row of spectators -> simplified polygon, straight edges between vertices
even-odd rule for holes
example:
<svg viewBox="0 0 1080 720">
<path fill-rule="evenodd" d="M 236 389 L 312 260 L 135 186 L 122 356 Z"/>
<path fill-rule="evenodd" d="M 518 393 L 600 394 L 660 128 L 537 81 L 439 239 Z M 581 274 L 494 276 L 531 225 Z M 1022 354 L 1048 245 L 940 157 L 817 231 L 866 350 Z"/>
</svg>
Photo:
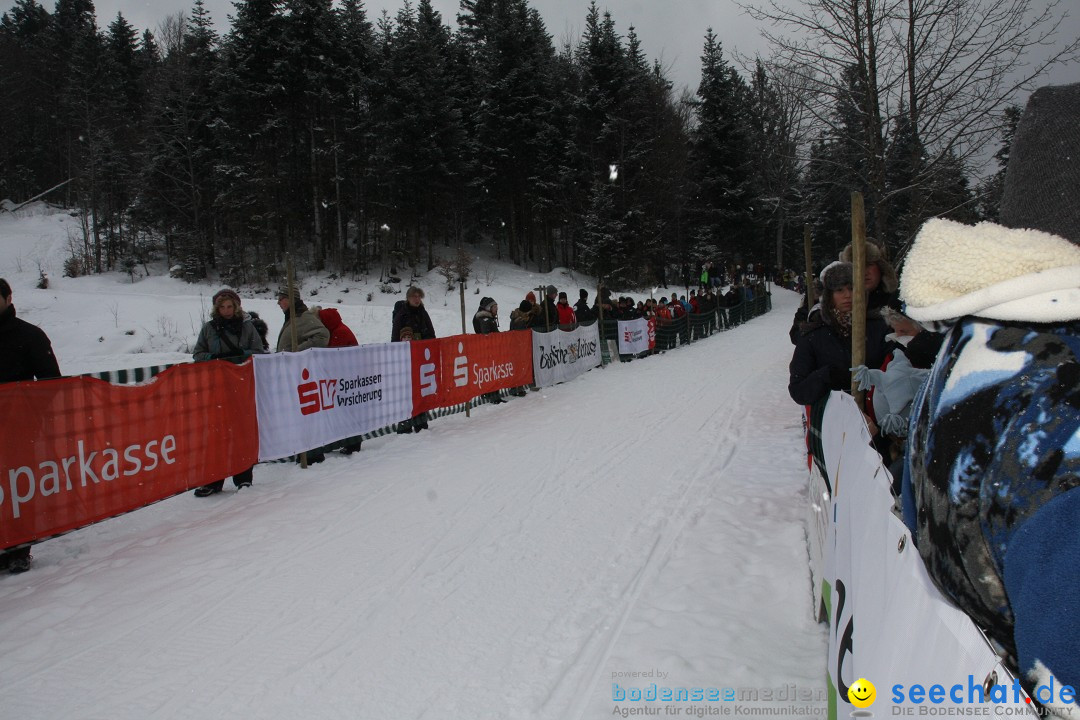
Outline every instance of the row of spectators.
<svg viewBox="0 0 1080 720">
<path fill-rule="evenodd" d="M 1080 530 L 1080 122 L 1080 84 L 1041 88 L 1031 96 L 1013 139 L 998 222 L 970 226 L 935 218 L 923 225 L 905 259 L 901 282 L 878 247 L 868 249 L 865 366 L 851 367 L 852 269 L 847 255 L 823 270 L 820 304 L 801 308 L 790 333 L 796 347 L 790 365 L 789 393 L 796 402 L 809 405 L 852 385 L 852 372 L 861 389 L 874 389 L 863 409 L 876 444 L 892 467 L 899 508 L 934 583 L 984 630 L 1037 704 L 1063 717 L 1080 717 Z M 1048 698 L 1044 688 L 1069 688 Z"/>
</svg>

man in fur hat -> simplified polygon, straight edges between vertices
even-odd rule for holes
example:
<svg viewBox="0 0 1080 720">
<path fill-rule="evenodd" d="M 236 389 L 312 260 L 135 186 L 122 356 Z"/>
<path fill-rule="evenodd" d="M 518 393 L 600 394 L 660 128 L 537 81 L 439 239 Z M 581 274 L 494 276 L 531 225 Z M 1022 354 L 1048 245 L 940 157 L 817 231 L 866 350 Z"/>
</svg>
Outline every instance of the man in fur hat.
<svg viewBox="0 0 1080 720">
<path fill-rule="evenodd" d="M 929 220 L 921 229 L 905 262 L 900 294 L 912 319 L 942 325 L 946 340 L 914 404 L 903 497 L 904 517 L 935 584 L 996 641 L 1029 693 L 1051 711 L 1080 718 L 1077 701 L 1034 691 L 1039 686 L 1080 688 L 1080 430 L 1080 122 L 1080 84 L 1039 89 L 1030 98 L 1013 140 L 998 224 L 984 222 L 973 227 L 941 219 Z"/>
<path fill-rule="evenodd" d="M 864 286 L 867 293 L 867 312 L 878 312 L 885 307 L 890 307 L 897 311 L 901 310 L 898 294 L 899 283 L 896 272 L 881 247 L 872 242 L 866 242 L 865 247 L 866 256 L 865 261 Z M 853 262 L 853 249 L 849 243 L 840 254 L 839 261 L 849 263 Z"/>
</svg>

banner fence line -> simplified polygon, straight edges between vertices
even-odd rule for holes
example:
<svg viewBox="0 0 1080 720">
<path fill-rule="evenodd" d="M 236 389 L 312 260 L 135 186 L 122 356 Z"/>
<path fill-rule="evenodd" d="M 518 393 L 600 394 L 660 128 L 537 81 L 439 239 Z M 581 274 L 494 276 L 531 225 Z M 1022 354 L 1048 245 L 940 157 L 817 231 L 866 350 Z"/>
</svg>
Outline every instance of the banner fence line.
<svg viewBox="0 0 1080 720">
<path fill-rule="evenodd" d="M 771 308 L 771 299 L 766 295 L 730 308 L 718 308 L 707 313 L 687 314 L 682 322 L 686 338 L 679 346 L 691 343 L 725 330 L 731 329 L 748 320 L 768 312 Z M 180 362 L 133 368 L 85 373 L 73 377 L 102 380 L 113 385 L 134 386 L 146 384 L 168 369 L 193 364 Z M 54 532 L 43 532 L 28 541 L 16 541 L 34 543 L 61 536 L 78 529 L 152 505 L 188 491 L 189 487 L 175 492 L 171 492 L 128 509 L 95 518 L 84 523 Z M 429 418 L 447 417 L 493 401 L 493 396 L 478 395 L 468 401 L 428 410 Z M 363 440 L 368 440 L 395 433 L 399 423 L 393 423 L 355 436 Z M 606 345 L 607 339 L 616 339 L 618 333 L 617 320 L 605 321 L 604 327 L 600 328 L 601 345 Z M 496 391 L 500 399 L 512 394 L 517 389 L 503 388 Z M 329 443 L 325 448 L 331 451 L 339 449 L 346 439 Z M 267 462 L 289 462 L 294 458 L 283 458 Z M 612 332 L 608 334 L 608 321 Z M 596 320 L 582 325 L 595 324 Z M 702 327 L 704 332 L 695 332 Z"/>
</svg>

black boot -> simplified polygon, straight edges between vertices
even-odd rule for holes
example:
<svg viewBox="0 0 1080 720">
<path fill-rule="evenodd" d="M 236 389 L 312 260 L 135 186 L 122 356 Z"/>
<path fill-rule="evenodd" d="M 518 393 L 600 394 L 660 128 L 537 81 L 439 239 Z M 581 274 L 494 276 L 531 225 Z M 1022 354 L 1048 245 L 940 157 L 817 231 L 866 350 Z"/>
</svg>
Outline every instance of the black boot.
<svg viewBox="0 0 1080 720">
<path fill-rule="evenodd" d="M 194 492 L 195 497 L 205 497 L 222 492 L 224 481 L 222 480 L 199 487 Z"/>
</svg>

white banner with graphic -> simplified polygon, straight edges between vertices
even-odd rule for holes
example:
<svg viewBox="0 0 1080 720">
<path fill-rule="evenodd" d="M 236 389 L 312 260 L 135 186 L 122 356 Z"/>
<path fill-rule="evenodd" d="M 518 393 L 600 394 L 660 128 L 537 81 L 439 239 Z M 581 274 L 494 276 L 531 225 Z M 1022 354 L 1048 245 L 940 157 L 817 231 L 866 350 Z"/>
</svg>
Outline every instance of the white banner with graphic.
<svg viewBox="0 0 1080 720">
<path fill-rule="evenodd" d="M 254 356 L 256 404 L 260 445 L 259 461 L 273 460 L 316 448 L 334 441 L 357 435 L 395 423 L 411 416 L 413 408 L 410 343 L 401 342 L 358 347 L 311 349 L 301 352 Z"/>
<path fill-rule="evenodd" d="M 618 321 L 618 342 L 620 355 L 633 355 L 648 351 L 652 345 L 650 341 L 650 325 L 649 320 L 642 318 L 626 321 L 622 320 Z"/>
<path fill-rule="evenodd" d="M 534 383 L 539 387 L 547 386 L 572 379 L 601 364 L 598 323 L 587 326 L 580 326 L 571 331 L 556 330 L 546 333 L 532 332 L 532 340 Z"/>
<path fill-rule="evenodd" d="M 849 395 L 833 392 L 826 409 L 821 430 L 825 469 L 834 486 L 830 502 L 820 482 L 811 484 L 811 524 L 818 527 L 823 519 L 832 522 L 832 529 L 811 533 L 821 551 L 810 556 L 824 567 L 812 568 L 812 575 L 825 578 L 830 598 L 828 677 L 835 696 L 831 717 L 842 718 L 857 710 L 870 710 L 877 716 L 961 713 L 1026 716 L 1032 711 L 1007 670 L 969 617 L 943 597 L 932 581 L 904 523 L 893 513 L 892 481 L 878 454 L 868 445 L 870 437 L 861 413 Z M 847 690 L 862 677 L 876 686 L 876 699 L 858 708 L 847 702 Z"/>
</svg>

